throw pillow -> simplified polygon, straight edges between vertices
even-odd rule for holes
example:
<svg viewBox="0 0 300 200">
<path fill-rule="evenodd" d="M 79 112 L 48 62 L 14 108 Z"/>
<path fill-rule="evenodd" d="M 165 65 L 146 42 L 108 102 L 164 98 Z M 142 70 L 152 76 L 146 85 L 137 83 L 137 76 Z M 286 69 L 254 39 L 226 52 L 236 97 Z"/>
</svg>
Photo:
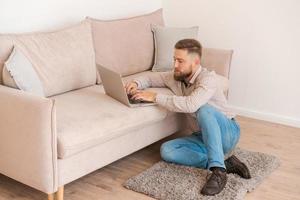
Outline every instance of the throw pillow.
<svg viewBox="0 0 300 200">
<path fill-rule="evenodd" d="M 197 39 L 198 33 L 198 27 L 183 28 L 169 27 L 164 27 L 157 25 L 152 24 L 152 31 L 154 35 L 155 57 L 154 64 L 152 68 L 152 71 L 160 72 L 164 71 L 168 71 L 173 69 L 173 57 L 174 47 L 176 43 L 177 42 L 182 39 L 189 38 L 193 39 Z"/>
<path fill-rule="evenodd" d="M 42 83 L 30 61 L 28 59 L 15 45 L 13 49 L 13 50 L 8 59 L 4 64 L 3 73 L 6 76 L 3 76 L 3 83 L 8 86 L 21 89 L 21 90 L 25 91 L 41 96 L 45 96 L 43 89 Z M 9 77 L 7 72 L 9 72 Z"/>
</svg>

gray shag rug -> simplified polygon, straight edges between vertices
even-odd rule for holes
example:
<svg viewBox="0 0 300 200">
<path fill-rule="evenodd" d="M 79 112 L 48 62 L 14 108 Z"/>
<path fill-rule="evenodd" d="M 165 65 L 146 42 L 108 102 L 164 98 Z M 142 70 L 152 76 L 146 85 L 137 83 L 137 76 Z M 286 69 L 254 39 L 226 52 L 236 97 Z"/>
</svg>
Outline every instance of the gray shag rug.
<svg viewBox="0 0 300 200">
<path fill-rule="evenodd" d="M 228 181 L 223 191 L 217 195 L 213 196 L 204 196 L 199 193 L 205 183 L 211 172 L 207 170 L 168 163 L 163 161 L 160 161 L 150 168 L 135 176 L 127 180 L 123 185 L 126 188 L 134 191 L 139 192 L 160 200 L 215 200 L 219 199 L 226 200 L 243 200 L 247 192 L 250 192 L 256 188 L 263 180 L 265 178 L 280 165 L 279 160 L 274 156 L 258 152 L 253 152 L 237 148 L 232 153 L 247 165 L 250 171 L 252 178 L 247 180 L 241 178 L 237 175 L 233 174 L 228 174 Z"/>
</svg>

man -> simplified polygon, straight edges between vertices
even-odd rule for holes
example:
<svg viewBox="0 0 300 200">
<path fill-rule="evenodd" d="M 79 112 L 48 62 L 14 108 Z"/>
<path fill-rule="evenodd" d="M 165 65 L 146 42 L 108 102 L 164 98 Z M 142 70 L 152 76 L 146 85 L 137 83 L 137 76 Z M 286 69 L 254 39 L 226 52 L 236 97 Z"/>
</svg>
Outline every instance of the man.
<svg viewBox="0 0 300 200">
<path fill-rule="evenodd" d="M 196 132 L 189 136 L 172 140 L 165 143 L 161 146 L 161 156 L 165 161 L 185 165 L 211 170 L 212 174 L 200 192 L 205 195 L 214 195 L 220 193 L 227 183 L 227 173 L 235 173 L 242 177 L 247 179 L 251 178 L 250 173 L 246 165 L 233 156 L 224 161 L 224 156 L 233 150 L 238 142 L 240 135 L 240 128 L 233 115 L 227 107 L 227 100 L 222 89 L 218 85 L 216 74 L 202 67 L 201 62 L 202 49 L 201 45 L 197 40 L 191 39 L 183 39 L 176 43 L 174 51 L 174 71 L 158 73 L 154 73 L 146 77 L 139 77 L 126 84 L 126 92 L 133 95 L 133 99 L 150 101 L 155 102 L 169 110 L 174 112 L 191 113 L 197 120 L 200 131 Z M 175 95 L 170 95 L 158 94 L 152 91 L 142 91 L 148 87 L 167 87 L 172 90 Z"/>
</svg>

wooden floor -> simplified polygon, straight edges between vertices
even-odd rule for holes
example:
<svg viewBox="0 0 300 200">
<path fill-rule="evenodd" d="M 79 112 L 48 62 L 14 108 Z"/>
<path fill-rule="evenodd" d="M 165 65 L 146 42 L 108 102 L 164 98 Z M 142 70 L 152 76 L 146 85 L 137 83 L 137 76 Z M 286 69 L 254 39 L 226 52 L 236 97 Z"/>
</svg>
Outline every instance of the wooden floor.
<svg viewBox="0 0 300 200">
<path fill-rule="evenodd" d="M 246 195 L 246 200 L 300 200 L 300 129 L 290 127 L 242 117 L 238 117 L 242 132 L 241 139 L 239 145 L 241 147 L 250 150 L 263 152 L 275 155 L 279 157 L 281 161 L 281 166 L 274 172 L 254 191 Z M 159 152 L 159 148 L 162 141 L 160 141 L 135 153 L 94 172 L 65 186 L 65 200 L 146 200 L 153 199 L 144 195 L 122 188 L 122 183 L 128 178 L 138 173 L 151 166 L 155 163 L 160 160 Z M 4 176 L 0 174 L 0 200 L 40 200 L 47 199 L 47 195 Z"/>
</svg>

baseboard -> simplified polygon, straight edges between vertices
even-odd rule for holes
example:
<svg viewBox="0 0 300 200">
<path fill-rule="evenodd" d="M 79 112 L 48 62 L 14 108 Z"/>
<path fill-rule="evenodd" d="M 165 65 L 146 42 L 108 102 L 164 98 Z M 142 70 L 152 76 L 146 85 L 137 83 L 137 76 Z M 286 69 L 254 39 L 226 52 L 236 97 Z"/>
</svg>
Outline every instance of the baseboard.
<svg viewBox="0 0 300 200">
<path fill-rule="evenodd" d="M 240 107 L 230 105 L 230 108 L 239 115 L 256 119 L 263 120 L 271 122 L 295 127 L 300 128 L 300 119 L 288 117 L 286 116 L 273 114 L 271 113 L 262 112 L 254 110 L 252 110 Z"/>
</svg>

